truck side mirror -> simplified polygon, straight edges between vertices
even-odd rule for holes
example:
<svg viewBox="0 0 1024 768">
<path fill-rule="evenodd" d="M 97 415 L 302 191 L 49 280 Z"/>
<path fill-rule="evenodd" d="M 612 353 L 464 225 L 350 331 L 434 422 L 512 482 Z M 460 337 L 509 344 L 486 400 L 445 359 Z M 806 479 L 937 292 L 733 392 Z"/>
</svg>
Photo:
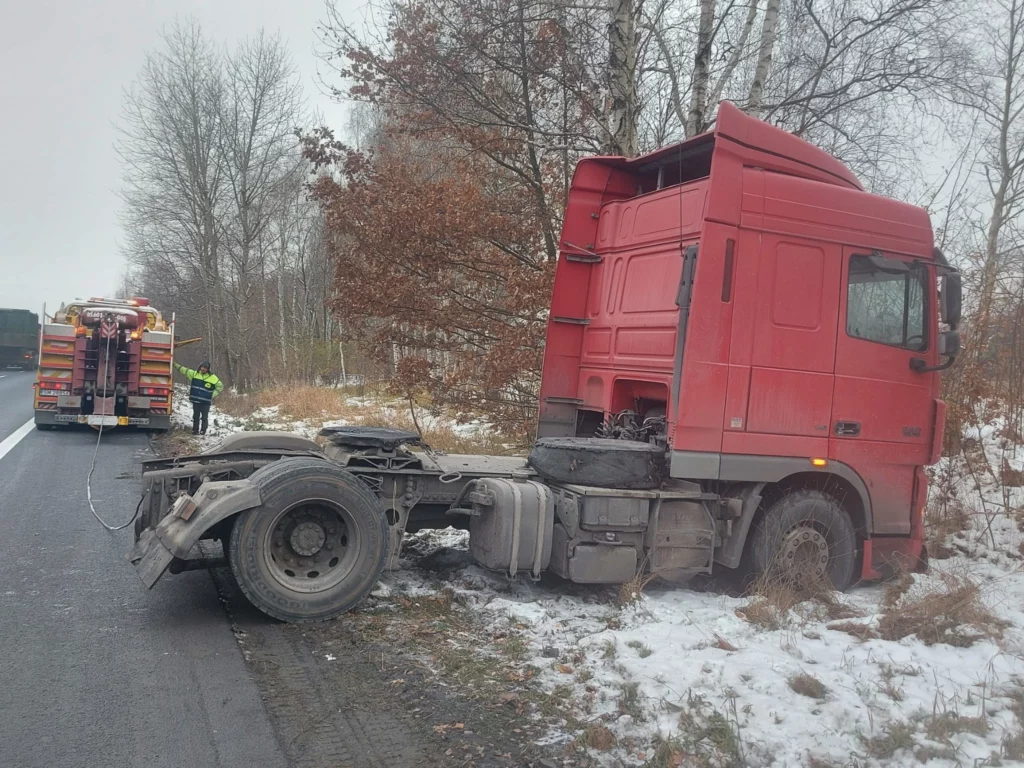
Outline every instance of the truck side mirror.
<svg viewBox="0 0 1024 768">
<path fill-rule="evenodd" d="M 956 272 L 951 272 L 942 277 L 940 292 L 940 302 L 942 319 L 951 329 L 955 329 L 961 320 L 962 310 L 962 279 L 960 274 Z"/>
<path fill-rule="evenodd" d="M 955 330 L 950 330 L 939 334 L 937 349 L 939 355 L 951 358 L 956 358 L 959 354 L 961 350 L 961 339 L 959 331 Z"/>
<path fill-rule="evenodd" d="M 959 331 L 952 330 L 939 333 L 937 344 L 937 351 L 939 355 L 948 358 L 938 366 L 929 367 L 924 359 L 916 357 L 910 358 L 910 368 L 916 372 L 922 373 L 945 370 L 952 366 L 961 350 L 961 339 Z"/>
</svg>

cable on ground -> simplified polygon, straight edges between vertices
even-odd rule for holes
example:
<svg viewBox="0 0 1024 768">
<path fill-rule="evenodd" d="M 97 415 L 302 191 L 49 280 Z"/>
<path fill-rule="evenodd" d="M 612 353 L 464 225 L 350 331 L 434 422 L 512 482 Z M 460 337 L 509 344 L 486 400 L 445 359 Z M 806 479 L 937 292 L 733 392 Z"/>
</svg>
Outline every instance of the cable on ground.
<svg viewBox="0 0 1024 768">
<path fill-rule="evenodd" d="M 88 475 L 86 484 L 87 498 L 90 510 L 98 522 L 107 530 L 112 532 L 122 530 L 132 525 L 138 515 L 144 497 L 140 499 L 132 518 L 122 525 L 113 526 L 104 521 L 95 508 L 92 497 L 91 482 L 95 469 L 98 452 L 103 432 L 103 422 L 101 421 Z M 106 395 L 106 384 L 109 371 L 109 353 L 111 337 L 107 337 L 103 379 L 104 383 L 104 395 Z"/>
</svg>

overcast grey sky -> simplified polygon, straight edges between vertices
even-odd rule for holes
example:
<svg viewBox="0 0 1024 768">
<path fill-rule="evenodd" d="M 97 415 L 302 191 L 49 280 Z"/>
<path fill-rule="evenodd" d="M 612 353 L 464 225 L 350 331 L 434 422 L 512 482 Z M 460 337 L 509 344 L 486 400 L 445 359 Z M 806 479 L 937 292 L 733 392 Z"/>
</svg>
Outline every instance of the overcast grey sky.
<svg viewBox="0 0 1024 768">
<path fill-rule="evenodd" d="M 324 0 L 7 0 L 0 1 L 0 306 L 38 310 L 46 301 L 51 312 L 62 300 L 108 294 L 117 287 L 125 266 L 118 247 L 122 236 L 118 224 L 120 167 L 113 149 L 123 90 L 135 79 L 147 52 L 159 47 L 161 31 L 178 16 L 194 16 L 212 41 L 230 45 L 262 28 L 279 32 L 289 44 L 309 102 L 336 130 L 344 127 L 345 111 L 318 90 L 315 25 L 324 15 Z M 357 20 L 364 0 L 339 0 L 338 7 Z"/>
</svg>

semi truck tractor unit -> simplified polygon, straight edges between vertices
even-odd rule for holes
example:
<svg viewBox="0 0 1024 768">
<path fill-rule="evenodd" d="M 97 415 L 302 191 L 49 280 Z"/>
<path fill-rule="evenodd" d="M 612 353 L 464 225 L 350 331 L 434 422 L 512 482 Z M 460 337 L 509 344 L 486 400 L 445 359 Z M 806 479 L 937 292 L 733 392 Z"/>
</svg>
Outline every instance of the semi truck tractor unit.
<svg viewBox="0 0 1024 768">
<path fill-rule="evenodd" d="M 173 327 L 144 299 L 115 299 L 94 298 L 64 305 L 42 327 L 35 397 L 35 422 L 38 429 L 51 429 L 62 425 L 81 424 L 104 428 L 130 426 L 166 431 L 169 427 L 172 402 Z"/>
<path fill-rule="evenodd" d="M 0 308 L 0 368 L 17 367 L 23 370 L 30 370 L 36 367 L 40 328 L 37 314 L 28 310 Z"/>
<path fill-rule="evenodd" d="M 925 562 L 923 519 L 928 483 L 924 469 L 941 455 L 945 407 L 939 397 L 940 373 L 959 352 L 960 278 L 934 246 L 931 224 L 924 210 L 868 193 L 846 166 L 816 147 L 722 103 L 714 131 L 638 158 L 592 157 L 578 163 L 568 197 L 547 328 L 537 439 L 527 458 L 437 454 L 408 431 L 351 427 L 323 429 L 323 445 L 296 435 L 242 432 L 204 454 L 146 462 L 132 561 L 148 588 L 164 574 L 208 565 L 194 556 L 200 539 L 222 540 L 226 560 L 245 595 L 266 614 L 288 621 L 314 621 L 338 615 L 362 601 L 387 564 L 395 564 L 405 532 L 452 525 L 468 529 L 471 555 L 484 568 L 530 579 L 548 572 L 573 582 L 614 584 L 647 574 L 677 581 L 722 570 L 820 580 L 838 589 Z"/>
</svg>

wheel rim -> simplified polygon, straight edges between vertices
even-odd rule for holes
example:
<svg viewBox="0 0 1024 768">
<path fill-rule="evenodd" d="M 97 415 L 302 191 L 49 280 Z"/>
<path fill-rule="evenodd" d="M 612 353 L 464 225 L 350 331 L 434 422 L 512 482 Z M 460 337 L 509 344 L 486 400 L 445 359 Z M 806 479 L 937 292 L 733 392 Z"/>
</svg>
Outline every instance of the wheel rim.
<svg viewBox="0 0 1024 768">
<path fill-rule="evenodd" d="M 268 528 L 262 551 L 267 570 L 278 583 L 290 590 L 306 593 L 322 592 L 331 589 L 343 581 L 352 570 L 361 550 L 361 544 L 353 517 L 344 507 L 328 500 L 304 500 L 283 510 L 277 515 Z"/>
<path fill-rule="evenodd" d="M 784 572 L 796 581 L 804 583 L 822 582 L 828 574 L 829 548 L 825 535 L 811 524 L 803 523 L 793 527 L 785 534 L 779 552 L 779 564 Z"/>
</svg>

